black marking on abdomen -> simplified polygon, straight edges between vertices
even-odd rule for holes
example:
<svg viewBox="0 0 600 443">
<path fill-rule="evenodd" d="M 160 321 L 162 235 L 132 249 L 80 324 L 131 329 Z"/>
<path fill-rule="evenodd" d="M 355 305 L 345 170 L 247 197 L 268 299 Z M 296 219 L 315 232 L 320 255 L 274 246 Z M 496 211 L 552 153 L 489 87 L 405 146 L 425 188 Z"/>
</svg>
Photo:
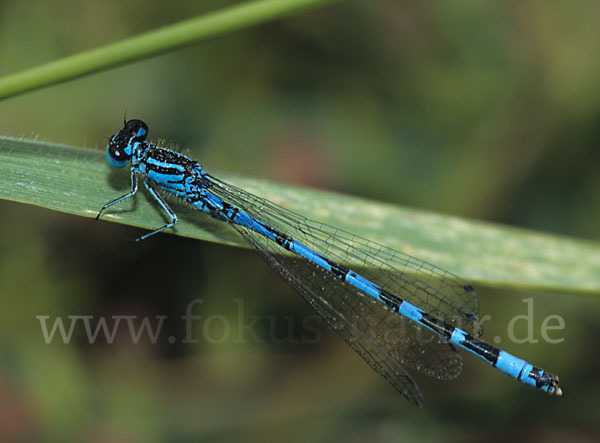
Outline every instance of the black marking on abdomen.
<svg viewBox="0 0 600 443">
<path fill-rule="evenodd" d="M 450 339 L 455 329 L 455 327 L 423 311 L 422 316 L 421 323 L 448 340 Z"/>
<path fill-rule="evenodd" d="M 404 301 L 400 298 L 382 289 L 381 288 L 381 292 L 379 296 L 380 300 L 381 300 L 389 307 L 394 311 L 397 312 L 399 311 L 400 307 Z"/>
<path fill-rule="evenodd" d="M 239 210 L 237 207 L 223 201 L 222 202 L 222 208 L 221 210 L 223 217 L 232 221 L 239 212 Z"/>
<path fill-rule="evenodd" d="M 291 244 L 293 240 L 291 237 L 281 234 L 276 231 L 275 234 L 275 242 L 287 250 L 291 250 Z"/>
<path fill-rule="evenodd" d="M 339 278 L 345 281 L 347 276 L 350 271 L 350 269 L 333 261 L 328 259 L 325 257 L 322 258 L 330 265 L 330 272 L 331 272 Z"/>
<path fill-rule="evenodd" d="M 553 387 L 558 387 L 558 377 L 552 374 L 535 367 L 532 367 L 531 371 L 530 371 L 528 377 L 534 379 L 536 383 L 536 387 L 539 388 L 546 386 Z"/>
<path fill-rule="evenodd" d="M 291 250 L 291 245 L 294 240 L 290 237 L 282 233 L 278 230 L 263 223 L 259 222 L 263 227 L 265 229 L 269 232 L 274 235 L 274 239 L 276 243 L 287 250 Z"/>
<path fill-rule="evenodd" d="M 229 216 L 230 220 L 234 221 L 233 220 L 237 215 L 239 213 L 239 209 L 237 207 L 233 207 L 233 209 L 230 208 L 229 212 L 230 212 Z"/>
<path fill-rule="evenodd" d="M 278 230 L 259 221 L 257 221 L 265 230 L 273 234 L 275 242 L 287 250 L 291 250 L 291 245 L 294 240 L 293 238 L 288 236 L 284 234 Z"/>
<path fill-rule="evenodd" d="M 535 367 L 532 367 L 532 368 L 529 374 L 528 373 L 529 378 L 531 378 L 536 381 L 536 387 L 540 388 L 539 387 L 544 385 L 541 380 L 540 369 Z"/>
<path fill-rule="evenodd" d="M 461 341 L 461 345 L 475 353 L 491 363 L 494 367 L 496 364 L 499 356 L 500 350 L 493 346 L 466 333 L 466 340 Z"/>
</svg>

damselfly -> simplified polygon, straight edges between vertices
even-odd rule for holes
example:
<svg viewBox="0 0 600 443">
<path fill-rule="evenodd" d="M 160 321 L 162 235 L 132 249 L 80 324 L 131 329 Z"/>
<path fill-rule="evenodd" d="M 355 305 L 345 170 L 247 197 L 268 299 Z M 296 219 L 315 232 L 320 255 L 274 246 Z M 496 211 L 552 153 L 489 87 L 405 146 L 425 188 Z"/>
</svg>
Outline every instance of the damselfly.
<svg viewBox="0 0 600 443">
<path fill-rule="evenodd" d="M 156 188 L 181 198 L 196 208 L 228 224 L 265 257 L 269 264 L 300 293 L 303 297 L 327 322 L 365 361 L 413 404 L 421 405 L 422 397 L 419 388 L 402 366 L 407 366 L 430 376 L 446 380 L 456 378 L 462 370 L 462 359 L 456 347 L 467 350 L 508 375 L 526 384 L 558 396 L 562 395 L 558 377 L 481 340 L 481 324 L 477 317 L 478 299 L 473 287 L 456 276 L 435 266 L 376 243 L 304 217 L 220 180 L 206 173 L 200 164 L 185 155 L 145 141 L 148 133 L 148 126 L 140 120 L 129 120 L 109 141 L 106 157 L 110 165 L 121 168 L 131 163 L 131 189 L 129 193 L 105 204 L 97 215 L 97 220 L 107 208 L 134 195 L 138 189 L 138 177 L 143 177 L 145 186 L 170 219 L 168 223 L 137 239 L 142 240 L 174 226 L 179 219 Z M 344 263 L 354 263 L 353 269 Z"/>
</svg>

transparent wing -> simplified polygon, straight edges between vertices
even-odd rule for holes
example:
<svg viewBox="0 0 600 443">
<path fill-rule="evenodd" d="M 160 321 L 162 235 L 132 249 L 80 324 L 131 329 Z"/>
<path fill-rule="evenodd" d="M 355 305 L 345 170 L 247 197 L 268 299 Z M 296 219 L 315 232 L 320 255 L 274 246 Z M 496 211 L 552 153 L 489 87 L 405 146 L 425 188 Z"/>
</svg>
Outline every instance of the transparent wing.
<svg viewBox="0 0 600 443">
<path fill-rule="evenodd" d="M 476 336 L 482 336 L 482 327 L 477 317 L 478 307 L 478 297 L 473 287 L 458 277 L 438 267 L 390 248 L 328 225 L 310 220 L 300 215 L 213 177 L 209 177 L 214 184 L 211 191 L 227 202 L 245 210 L 251 216 L 266 223 L 339 263 L 349 266 L 374 283 L 391 293 L 437 317 Z M 278 245 L 265 245 L 266 250 L 277 253 Z"/>
<path fill-rule="evenodd" d="M 417 405 L 422 404 L 422 397 L 418 387 L 400 364 L 405 364 L 428 375 L 443 379 L 454 379 L 462 371 L 462 358 L 453 346 L 442 338 L 419 326 L 391 310 L 384 304 L 365 294 L 309 261 L 297 256 L 274 255 L 267 249 L 271 242 L 260 235 L 241 226 L 232 224 L 250 244 L 254 246 L 274 269 L 285 278 L 327 322 L 361 357 L 411 403 Z"/>
<path fill-rule="evenodd" d="M 443 338 L 391 310 L 383 303 L 375 299 L 300 256 L 287 254 L 277 244 L 250 230 L 232 223 L 233 227 L 266 258 L 269 264 L 289 282 L 305 299 L 371 367 L 379 373 L 413 404 L 421 404 L 421 395 L 417 386 L 401 365 L 408 366 L 430 376 L 442 379 L 454 379 L 462 371 L 462 358 L 455 348 Z M 402 298 L 453 324 L 460 324 L 465 329 L 478 330 L 479 323 L 474 313 L 477 308 L 477 297 L 469 286 L 458 278 L 436 267 L 378 244 L 323 224 L 317 223 L 216 179 L 212 179 L 214 183 L 210 190 L 225 201 L 240 208 L 253 217 L 273 227 L 312 248 L 331 259 L 345 264 L 354 263 L 364 277 Z M 453 297 L 446 296 L 441 289 L 447 290 Z M 410 275 L 406 271 L 417 273 L 421 278 Z"/>
</svg>

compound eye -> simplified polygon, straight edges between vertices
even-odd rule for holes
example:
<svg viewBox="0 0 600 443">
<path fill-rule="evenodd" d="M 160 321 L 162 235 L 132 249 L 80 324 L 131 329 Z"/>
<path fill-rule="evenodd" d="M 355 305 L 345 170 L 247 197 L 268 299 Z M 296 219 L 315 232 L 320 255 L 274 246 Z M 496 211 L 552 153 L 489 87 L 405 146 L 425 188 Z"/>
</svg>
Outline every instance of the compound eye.
<svg viewBox="0 0 600 443">
<path fill-rule="evenodd" d="M 116 146 L 109 146 L 106 153 L 106 157 L 108 162 L 111 166 L 119 168 L 125 166 L 128 162 L 130 158 L 123 149 Z"/>
<path fill-rule="evenodd" d="M 117 161 L 121 161 L 125 159 L 125 154 L 122 149 L 119 148 L 115 146 L 111 146 L 107 149 L 109 149 L 109 153 L 113 159 Z"/>
</svg>

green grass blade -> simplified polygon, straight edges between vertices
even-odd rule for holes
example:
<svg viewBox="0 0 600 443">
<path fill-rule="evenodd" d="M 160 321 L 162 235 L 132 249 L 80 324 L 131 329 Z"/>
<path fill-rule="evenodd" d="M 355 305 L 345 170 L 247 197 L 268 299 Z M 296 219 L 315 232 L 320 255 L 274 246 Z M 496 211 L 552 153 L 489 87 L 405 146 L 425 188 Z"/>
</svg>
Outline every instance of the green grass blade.
<svg viewBox="0 0 600 443">
<path fill-rule="evenodd" d="M 574 292 L 600 293 L 600 245 L 594 242 L 577 240 L 408 209 L 338 194 L 284 185 L 267 181 L 217 173 L 209 168 L 209 172 L 253 193 L 273 201 L 310 218 L 321 221 L 384 244 L 452 271 L 473 282 L 510 288 L 558 290 Z M 127 192 L 130 186 L 128 170 L 113 170 L 106 164 L 104 152 L 42 142 L 0 137 L 0 198 L 30 204 L 85 217 L 95 217 L 102 204 Z M 230 227 L 175 202 L 174 207 L 181 219 L 176 231 L 178 235 L 223 243 L 245 246 L 242 239 Z M 153 230 L 165 222 L 165 218 L 143 191 L 134 198 L 106 212 L 102 219 Z"/>
<path fill-rule="evenodd" d="M 193 43 L 282 17 L 288 16 L 306 9 L 328 4 L 341 0 L 259 0 L 238 5 L 174 24 L 102 47 L 74 55 L 21 72 L 0 78 L 0 99 L 72 79 L 108 68 L 177 49 Z"/>
</svg>

